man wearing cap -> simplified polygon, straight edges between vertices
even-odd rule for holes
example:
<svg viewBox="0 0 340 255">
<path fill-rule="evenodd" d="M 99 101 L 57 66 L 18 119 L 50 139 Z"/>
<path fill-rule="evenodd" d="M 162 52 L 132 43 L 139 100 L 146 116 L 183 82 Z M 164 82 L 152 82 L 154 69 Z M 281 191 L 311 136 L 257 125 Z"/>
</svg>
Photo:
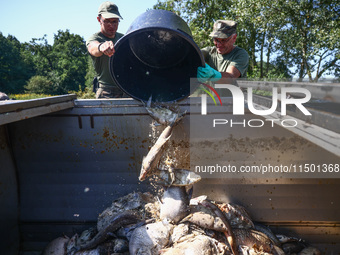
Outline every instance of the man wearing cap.
<svg viewBox="0 0 340 255">
<path fill-rule="evenodd" d="M 91 57 L 97 77 L 99 87 L 96 93 L 96 98 L 112 98 L 125 97 L 125 94 L 119 88 L 113 79 L 110 74 L 109 65 L 109 58 L 115 53 L 114 44 L 124 35 L 117 32 L 119 22 L 122 18 L 116 5 L 110 2 L 106 1 L 100 5 L 97 19 L 100 25 L 100 31 L 91 36 L 86 42 L 86 45 Z"/>
<path fill-rule="evenodd" d="M 236 21 L 226 20 L 217 20 L 214 25 L 213 32 L 209 35 L 213 38 L 214 46 L 212 47 L 206 47 L 201 50 L 205 59 L 206 65 L 205 67 L 199 67 L 198 70 L 197 77 L 217 82 L 222 78 L 242 78 L 246 77 L 249 60 L 249 54 L 243 49 L 234 45 L 237 37 L 236 31 L 237 25 Z"/>
</svg>

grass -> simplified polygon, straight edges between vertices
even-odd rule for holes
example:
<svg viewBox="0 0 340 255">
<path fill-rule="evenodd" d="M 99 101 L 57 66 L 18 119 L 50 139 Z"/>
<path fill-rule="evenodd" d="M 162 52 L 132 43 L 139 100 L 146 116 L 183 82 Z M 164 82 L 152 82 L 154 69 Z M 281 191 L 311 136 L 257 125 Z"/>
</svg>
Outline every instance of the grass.
<svg viewBox="0 0 340 255">
<path fill-rule="evenodd" d="M 253 94 L 260 95 L 261 96 L 265 96 L 269 97 L 272 96 L 272 92 L 270 91 L 257 90 L 253 90 Z"/>
<path fill-rule="evenodd" d="M 26 93 L 22 94 L 8 94 L 9 98 L 17 100 L 26 100 L 42 98 L 55 96 L 57 95 L 43 94 L 29 93 Z M 78 99 L 95 99 L 95 94 L 96 93 L 92 92 L 92 88 L 88 88 L 86 87 L 83 91 L 80 87 L 78 91 L 69 91 L 69 94 L 76 94 Z"/>
<path fill-rule="evenodd" d="M 51 97 L 54 95 L 42 94 L 38 94 L 32 93 L 30 94 L 8 94 L 9 98 L 17 100 L 27 100 L 41 98 L 47 97 Z"/>
</svg>

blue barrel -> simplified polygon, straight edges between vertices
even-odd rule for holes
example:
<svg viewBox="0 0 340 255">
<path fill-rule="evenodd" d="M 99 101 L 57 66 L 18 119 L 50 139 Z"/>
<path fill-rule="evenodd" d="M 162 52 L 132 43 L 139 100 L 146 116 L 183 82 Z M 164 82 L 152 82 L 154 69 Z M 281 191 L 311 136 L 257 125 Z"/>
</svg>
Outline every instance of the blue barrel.
<svg viewBox="0 0 340 255">
<path fill-rule="evenodd" d="M 136 18 L 129 28 L 126 34 L 116 43 L 115 48 L 116 52 L 110 59 L 110 72 L 113 78 L 121 89 L 127 94 L 133 98 L 145 102 L 151 97 L 153 102 L 174 102 L 179 101 L 189 96 L 193 88 L 190 88 L 190 78 L 196 78 L 197 74 L 197 67 L 204 66 L 204 58 L 199 48 L 192 38 L 191 31 L 186 22 L 176 14 L 169 11 L 161 10 L 149 10 Z"/>
</svg>

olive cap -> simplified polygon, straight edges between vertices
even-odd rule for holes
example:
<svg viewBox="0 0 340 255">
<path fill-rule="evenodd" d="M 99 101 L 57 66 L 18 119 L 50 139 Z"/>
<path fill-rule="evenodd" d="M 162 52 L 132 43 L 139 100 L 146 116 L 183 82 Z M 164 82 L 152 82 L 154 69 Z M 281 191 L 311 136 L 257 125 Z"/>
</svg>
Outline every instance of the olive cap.
<svg viewBox="0 0 340 255">
<path fill-rule="evenodd" d="M 213 31 L 208 35 L 214 38 L 227 38 L 233 34 L 236 33 L 237 23 L 237 22 L 230 20 L 217 20 L 214 24 Z"/>
<path fill-rule="evenodd" d="M 98 15 L 102 15 L 101 16 L 106 19 L 115 18 L 123 19 L 120 14 L 118 9 L 117 5 L 113 4 L 112 2 L 106 1 L 101 4 L 98 10 Z"/>
</svg>

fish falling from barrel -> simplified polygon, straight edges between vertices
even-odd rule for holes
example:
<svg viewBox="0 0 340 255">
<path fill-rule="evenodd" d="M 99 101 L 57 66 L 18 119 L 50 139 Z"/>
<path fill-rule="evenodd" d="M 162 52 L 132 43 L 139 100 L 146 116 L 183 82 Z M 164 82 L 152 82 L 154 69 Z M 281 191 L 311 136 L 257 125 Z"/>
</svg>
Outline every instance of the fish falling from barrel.
<svg viewBox="0 0 340 255">
<path fill-rule="evenodd" d="M 146 157 L 143 158 L 143 160 L 140 174 L 139 179 L 141 181 L 145 180 L 146 178 L 152 174 L 154 169 L 156 169 L 161 157 L 164 150 L 164 146 L 166 143 L 170 138 L 172 133 L 173 125 L 168 125 L 163 131 L 157 140 L 148 153 Z"/>
<path fill-rule="evenodd" d="M 160 124 L 166 126 L 166 127 L 158 138 L 156 142 L 152 147 L 148 153 L 143 159 L 139 180 L 141 181 L 145 180 L 148 176 L 152 175 L 157 166 L 164 151 L 165 145 L 170 138 L 172 134 L 173 127 L 183 118 L 186 112 L 181 113 L 173 109 L 169 109 L 172 107 L 161 105 L 151 105 L 152 97 L 150 97 L 145 107 L 148 112 L 152 118 L 156 120 Z"/>
<path fill-rule="evenodd" d="M 165 126 L 174 125 L 180 121 L 185 115 L 186 111 L 181 113 L 177 106 L 166 104 L 161 104 L 153 103 L 152 105 L 152 97 L 151 95 L 145 106 L 145 108 L 148 112 L 151 117 L 158 123 Z"/>
</svg>

